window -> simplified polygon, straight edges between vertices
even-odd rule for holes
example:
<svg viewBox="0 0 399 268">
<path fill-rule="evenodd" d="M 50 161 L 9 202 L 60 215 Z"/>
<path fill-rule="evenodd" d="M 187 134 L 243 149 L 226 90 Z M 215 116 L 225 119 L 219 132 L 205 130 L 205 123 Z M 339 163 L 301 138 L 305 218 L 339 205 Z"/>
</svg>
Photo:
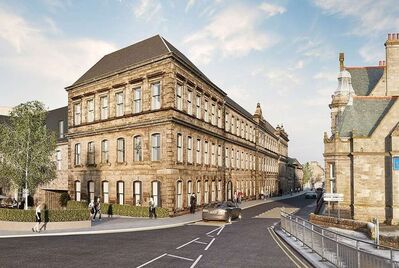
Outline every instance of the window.
<svg viewBox="0 0 399 268">
<path fill-rule="evenodd" d="M 240 121 L 241 120 L 237 119 L 236 124 L 236 135 L 239 136 L 240 136 Z"/>
<path fill-rule="evenodd" d="M 121 205 L 125 204 L 124 203 L 124 182 L 122 181 L 118 181 L 117 184 L 117 203 Z"/>
<path fill-rule="evenodd" d="M 138 113 L 142 112 L 142 92 L 141 87 L 138 87 L 133 89 L 133 104 L 134 108 L 133 111 L 134 113 Z"/>
<path fill-rule="evenodd" d="M 208 155 L 209 150 L 209 146 L 208 141 L 205 141 L 204 150 L 204 164 L 208 165 L 209 163 L 209 153 Z"/>
<path fill-rule="evenodd" d="M 142 204 L 142 182 L 140 181 L 134 181 L 133 186 L 133 201 L 135 206 L 141 206 Z"/>
<path fill-rule="evenodd" d="M 100 98 L 101 110 L 101 120 L 103 120 L 108 119 L 109 115 L 108 102 L 108 96 L 103 96 Z"/>
<path fill-rule="evenodd" d="M 161 205 L 160 195 L 161 183 L 158 181 L 153 181 L 151 184 L 151 194 L 153 197 L 155 205 L 155 207 L 160 207 Z"/>
<path fill-rule="evenodd" d="M 209 187 L 207 179 L 204 183 L 204 202 L 206 205 L 209 201 Z"/>
<path fill-rule="evenodd" d="M 152 95 L 151 108 L 153 110 L 160 109 L 161 105 L 161 98 L 160 94 L 161 94 L 160 82 L 156 82 L 156 83 L 151 84 L 151 91 Z"/>
<path fill-rule="evenodd" d="M 109 182 L 107 181 L 103 181 L 102 184 L 103 200 L 104 203 L 109 203 Z"/>
<path fill-rule="evenodd" d="M 245 135 L 244 136 L 246 137 L 244 138 L 248 140 L 249 138 L 249 137 L 248 133 L 249 135 L 248 130 L 248 124 L 246 124 L 245 129 Z"/>
<path fill-rule="evenodd" d="M 196 187 L 197 197 L 196 195 L 197 201 L 197 205 L 200 205 L 201 203 L 201 182 L 199 179 L 196 183 Z"/>
<path fill-rule="evenodd" d="M 218 161 L 218 166 L 221 167 L 222 165 L 222 149 L 221 145 L 219 145 L 217 151 L 217 155 L 218 159 L 217 163 Z"/>
<path fill-rule="evenodd" d="M 179 132 L 177 135 L 177 162 L 183 162 L 183 143 L 182 136 Z"/>
<path fill-rule="evenodd" d="M 80 160 L 81 152 L 81 147 L 79 143 L 77 144 L 75 144 L 75 165 L 77 166 L 81 164 L 81 158 Z"/>
<path fill-rule="evenodd" d="M 125 161 L 125 140 L 122 138 L 118 138 L 117 141 L 117 162 L 121 163 Z"/>
<path fill-rule="evenodd" d="M 183 99 L 182 94 L 183 96 L 183 85 L 179 83 L 177 83 L 176 88 L 176 108 L 179 110 L 183 110 Z"/>
<path fill-rule="evenodd" d="M 213 180 L 211 183 L 211 202 L 215 202 L 216 200 L 216 182 Z"/>
<path fill-rule="evenodd" d="M 124 114 L 124 97 L 123 92 L 119 92 L 115 94 L 116 104 L 116 115 L 117 117 L 125 115 Z"/>
<path fill-rule="evenodd" d="M 61 170 L 62 166 L 61 167 L 62 163 L 61 152 L 62 151 L 58 150 L 56 152 L 56 168 L 57 170 Z"/>
<path fill-rule="evenodd" d="M 226 113 L 225 118 L 225 130 L 228 131 L 230 130 L 230 123 L 229 118 L 230 118 L 228 113 Z"/>
<path fill-rule="evenodd" d="M 80 125 L 81 123 L 81 103 L 78 103 L 74 104 L 74 125 Z"/>
<path fill-rule="evenodd" d="M 208 101 L 209 100 L 205 99 L 204 110 L 204 118 L 205 122 L 209 122 L 208 106 Z"/>
<path fill-rule="evenodd" d="M 236 165 L 235 165 L 238 170 L 240 167 L 240 161 L 239 156 L 240 158 L 240 153 L 238 150 L 236 153 Z"/>
<path fill-rule="evenodd" d="M 91 100 L 87 100 L 87 122 L 89 122 L 89 123 L 94 121 L 95 117 L 94 110 L 94 99 L 89 99 Z"/>
<path fill-rule="evenodd" d="M 211 163 L 214 167 L 216 164 L 216 147 L 214 143 L 212 143 L 211 148 Z"/>
<path fill-rule="evenodd" d="M 187 112 L 190 116 L 191 115 L 193 114 L 192 99 L 192 89 L 190 88 L 188 88 L 187 93 Z"/>
<path fill-rule="evenodd" d="M 244 159 L 245 161 L 244 156 L 244 152 L 241 152 L 240 159 L 240 165 L 241 169 L 244 169 L 245 168 Z"/>
<path fill-rule="evenodd" d="M 214 102 L 211 107 L 211 121 L 212 125 L 216 125 L 216 107 Z"/>
<path fill-rule="evenodd" d="M 160 161 L 160 134 L 158 133 L 151 135 L 152 154 L 152 161 Z"/>
<path fill-rule="evenodd" d="M 141 161 L 143 160 L 142 147 L 142 137 L 140 136 L 135 136 L 133 139 L 134 162 L 135 161 Z"/>
<path fill-rule="evenodd" d="M 87 156 L 88 157 L 87 160 L 89 165 L 94 165 L 95 163 L 95 149 L 94 142 L 90 142 L 88 143 Z"/>
<path fill-rule="evenodd" d="M 229 168 L 230 164 L 229 149 L 227 148 L 225 148 L 225 162 L 226 168 Z"/>
<path fill-rule="evenodd" d="M 243 139 L 245 137 L 244 134 L 244 123 L 245 122 L 241 121 L 241 130 L 240 135 Z"/>
<path fill-rule="evenodd" d="M 177 181 L 176 192 L 176 208 L 178 209 L 182 209 L 183 205 L 182 194 L 182 181 L 178 180 L 180 181 Z"/>
<path fill-rule="evenodd" d="M 191 180 L 190 179 L 187 183 L 187 203 L 189 208 L 191 206 L 190 201 L 191 196 L 193 192 L 193 185 Z"/>
<path fill-rule="evenodd" d="M 192 162 L 193 164 L 193 149 L 192 151 L 193 144 L 192 137 L 188 136 L 187 141 L 187 162 L 191 164 Z"/>
<path fill-rule="evenodd" d="M 235 168 L 235 154 L 234 149 L 232 149 L 231 156 L 231 167 L 234 168 Z"/>
<path fill-rule="evenodd" d="M 60 120 L 58 126 L 59 124 L 59 137 L 60 139 L 64 138 L 64 121 Z"/>
<path fill-rule="evenodd" d="M 217 124 L 219 128 L 222 128 L 222 120 L 221 109 L 222 108 L 218 107 L 217 114 L 218 119 L 218 123 Z"/>
<path fill-rule="evenodd" d="M 93 181 L 89 181 L 88 184 L 88 193 L 89 201 L 92 202 L 90 201 L 95 201 L 94 198 L 95 198 L 94 187 L 95 186 Z"/>
<path fill-rule="evenodd" d="M 199 119 L 201 119 L 201 95 L 198 95 L 197 93 L 196 98 L 196 117 Z"/>
<path fill-rule="evenodd" d="M 81 201 L 81 182 L 79 181 L 75 181 L 75 200 L 77 201 Z"/>
<path fill-rule="evenodd" d="M 222 182 L 223 181 L 219 180 L 217 186 L 217 199 L 218 201 L 222 201 Z"/>
<path fill-rule="evenodd" d="M 196 162 L 197 164 L 201 164 L 201 140 L 199 139 L 197 139 L 196 152 Z"/>
<path fill-rule="evenodd" d="M 108 163 L 109 161 L 109 149 L 108 140 L 103 140 L 101 144 L 101 162 L 104 163 Z"/>
</svg>

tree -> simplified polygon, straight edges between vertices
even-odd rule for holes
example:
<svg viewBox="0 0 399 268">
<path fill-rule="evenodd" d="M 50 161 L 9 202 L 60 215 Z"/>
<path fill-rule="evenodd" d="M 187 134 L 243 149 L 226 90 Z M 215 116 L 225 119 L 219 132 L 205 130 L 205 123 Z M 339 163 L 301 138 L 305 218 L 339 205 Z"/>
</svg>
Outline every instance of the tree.
<svg viewBox="0 0 399 268">
<path fill-rule="evenodd" d="M 309 163 L 307 161 L 303 167 L 303 183 L 305 184 L 312 179 L 313 175 L 313 173 Z"/>
<path fill-rule="evenodd" d="M 11 111 L 8 123 L 0 124 L 0 149 L 3 159 L 0 164 L 0 173 L 6 180 L 5 182 L 11 187 L 15 189 L 27 189 L 33 194 L 39 185 L 50 181 L 55 178 L 55 165 L 53 161 L 53 156 L 56 144 L 55 134 L 50 132 L 46 127 L 46 120 L 47 112 L 42 103 L 37 101 L 31 101 L 17 106 Z M 25 194 L 25 209 L 27 209 L 27 194 Z"/>
</svg>

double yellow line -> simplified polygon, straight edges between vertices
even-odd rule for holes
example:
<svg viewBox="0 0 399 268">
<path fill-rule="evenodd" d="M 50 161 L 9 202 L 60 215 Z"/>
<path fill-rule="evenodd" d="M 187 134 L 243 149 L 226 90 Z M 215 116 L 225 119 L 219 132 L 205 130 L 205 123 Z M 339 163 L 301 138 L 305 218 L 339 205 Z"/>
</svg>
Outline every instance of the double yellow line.
<svg viewBox="0 0 399 268">
<path fill-rule="evenodd" d="M 268 227 L 268 230 L 271 236 L 276 243 L 280 248 L 295 265 L 299 268 L 309 268 L 309 266 L 307 265 L 302 261 L 293 253 L 291 249 L 287 247 L 283 241 L 277 236 L 272 227 Z"/>
</svg>

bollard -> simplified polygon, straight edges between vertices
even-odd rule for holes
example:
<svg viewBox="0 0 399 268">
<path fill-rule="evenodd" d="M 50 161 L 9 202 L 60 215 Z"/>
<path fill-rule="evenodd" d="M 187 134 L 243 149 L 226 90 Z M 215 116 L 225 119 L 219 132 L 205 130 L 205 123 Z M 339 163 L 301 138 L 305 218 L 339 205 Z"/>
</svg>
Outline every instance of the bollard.
<svg viewBox="0 0 399 268">
<path fill-rule="evenodd" d="M 322 229 L 322 234 L 321 232 L 322 238 L 322 259 L 326 259 L 324 257 L 324 229 Z"/>
<path fill-rule="evenodd" d="M 359 245 L 359 241 L 356 241 L 357 256 L 357 266 L 358 268 L 362 267 L 359 265 L 361 265 L 360 260 L 360 252 Z"/>
</svg>

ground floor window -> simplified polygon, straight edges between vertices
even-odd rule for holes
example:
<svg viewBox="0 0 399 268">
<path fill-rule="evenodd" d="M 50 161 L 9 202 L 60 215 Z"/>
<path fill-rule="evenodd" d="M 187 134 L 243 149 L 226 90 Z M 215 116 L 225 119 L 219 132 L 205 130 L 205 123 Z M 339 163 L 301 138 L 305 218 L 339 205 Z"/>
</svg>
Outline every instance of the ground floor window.
<svg viewBox="0 0 399 268">
<path fill-rule="evenodd" d="M 124 203 L 124 182 L 122 181 L 118 181 L 117 184 L 117 198 L 118 204 L 119 204 L 123 205 Z"/>
<path fill-rule="evenodd" d="M 182 181 L 177 181 L 176 190 L 176 207 L 177 209 L 181 209 L 182 207 Z"/>
<path fill-rule="evenodd" d="M 105 203 L 109 203 L 109 182 L 107 181 L 103 181 L 102 185 L 103 193 L 103 202 Z"/>
<path fill-rule="evenodd" d="M 204 202 L 206 205 L 209 201 L 209 189 L 208 182 L 207 179 L 204 183 Z"/>
<path fill-rule="evenodd" d="M 187 183 L 187 203 L 189 208 L 191 206 L 190 202 L 191 196 L 193 192 L 193 187 L 192 182 L 190 179 Z"/>
<path fill-rule="evenodd" d="M 196 183 L 197 199 L 197 205 L 201 205 L 201 182 L 199 179 Z"/>
<path fill-rule="evenodd" d="M 93 181 L 89 181 L 88 184 L 88 189 L 89 201 L 91 201 L 89 202 L 94 201 L 95 196 L 94 189 L 94 183 Z"/>
<path fill-rule="evenodd" d="M 134 181 L 133 186 L 133 201 L 135 206 L 140 206 L 142 203 L 142 197 L 141 199 L 142 193 L 142 182 L 140 181 Z"/>
<path fill-rule="evenodd" d="M 227 198 L 225 199 L 230 200 L 234 199 L 233 198 L 232 187 L 232 182 L 230 181 L 228 181 L 227 186 Z"/>
<path fill-rule="evenodd" d="M 161 206 L 160 193 L 160 189 L 161 183 L 158 181 L 153 181 L 151 184 L 151 195 L 153 196 L 154 202 L 156 207 L 160 207 Z"/>
<path fill-rule="evenodd" d="M 219 180 L 217 186 L 217 199 L 218 201 L 222 201 L 222 182 L 223 181 Z"/>
<path fill-rule="evenodd" d="M 77 201 L 81 201 L 81 182 L 79 181 L 75 181 L 75 200 Z"/>
<path fill-rule="evenodd" d="M 211 183 L 211 202 L 215 202 L 216 200 L 216 182 L 213 180 Z"/>
</svg>

